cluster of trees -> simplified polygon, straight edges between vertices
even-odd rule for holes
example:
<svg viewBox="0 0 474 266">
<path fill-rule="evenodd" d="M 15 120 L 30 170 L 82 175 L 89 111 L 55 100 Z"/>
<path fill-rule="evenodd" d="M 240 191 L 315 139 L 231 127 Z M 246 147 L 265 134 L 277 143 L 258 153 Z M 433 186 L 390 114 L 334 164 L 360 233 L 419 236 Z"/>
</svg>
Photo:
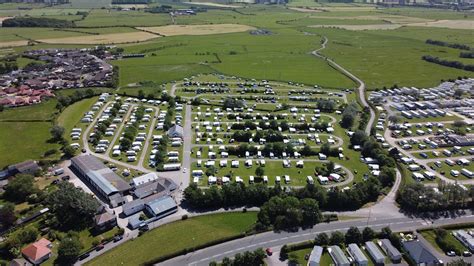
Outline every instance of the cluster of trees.
<svg viewBox="0 0 474 266">
<path fill-rule="evenodd" d="M 76 26 L 73 21 L 59 19 L 39 17 L 13 17 L 15 18 L 10 18 L 3 21 L 2 24 L 3 27 L 35 27 L 56 28 L 71 28 Z"/>
<path fill-rule="evenodd" d="M 174 122 L 173 117 L 174 119 L 174 109 L 175 103 L 174 99 L 169 101 L 169 107 L 166 114 L 164 121 L 164 123 L 163 127 L 165 131 L 172 127 L 174 123 L 172 122 Z"/>
<path fill-rule="evenodd" d="M 60 182 L 58 185 L 58 189 L 48 195 L 45 202 L 54 215 L 54 216 L 50 222 L 55 228 L 81 228 L 90 226 L 93 220 L 93 217 L 100 205 L 98 201 L 92 195 L 88 194 L 81 190 L 74 187 L 74 185 L 68 182 Z"/>
<path fill-rule="evenodd" d="M 156 165 L 157 170 L 162 170 L 164 161 L 165 161 L 165 158 L 167 155 L 168 144 L 169 140 L 167 135 L 164 135 L 162 139 L 159 144 L 155 147 L 158 151 L 155 155 L 155 159 Z"/>
<path fill-rule="evenodd" d="M 243 100 L 239 100 L 234 98 L 226 98 L 225 100 L 224 98 L 223 107 L 226 108 L 232 108 L 230 109 L 239 108 L 244 108 L 245 106 L 245 102 Z"/>
<path fill-rule="evenodd" d="M 28 200 L 34 203 L 35 199 L 41 192 L 35 184 L 34 176 L 26 174 L 18 174 L 13 178 L 5 188 L 5 193 L 4 191 L 3 197 L 9 201 L 14 202 L 24 202 Z"/>
<path fill-rule="evenodd" d="M 254 252 L 247 251 L 242 254 L 238 253 L 235 255 L 233 259 L 231 259 L 227 257 L 223 258 L 222 262 L 219 265 L 226 266 L 238 266 L 242 265 L 251 266 L 258 266 L 266 264 L 263 261 L 266 256 L 264 251 L 261 249 L 260 249 L 253 251 Z M 217 266 L 218 264 L 216 262 L 212 262 L 208 265 L 211 266 Z"/>
<path fill-rule="evenodd" d="M 21 252 L 21 248 L 25 245 L 33 242 L 36 241 L 37 237 L 39 233 L 37 228 L 32 226 L 28 226 L 30 227 L 25 227 L 15 231 L 15 232 L 10 234 L 6 240 L 4 246 L 5 250 L 7 250 L 10 255 L 15 257 L 19 256 Z"/>
<path fill-rule="evenodd" d="M 279 230 L 296 229 L 300 227 L 311 227 L 318 223 L 322 220 L 322 215 L 317 202 L 315 199 L 309 198 L 299 199 L 293 196 L 286 196 L 275 196 L 261 206 L 258 216 L 257 229 L 262 228 L 267 228 L 272 226 L 274 230 Z"/>
<path fill-rule="evenodd" d="M 128 151 L 132 146 L 132 144 L 135 138 L 138 133 L 138 131 L 137 127 L 138 123 L 136 122 L 124 129 L 123 139 L 122 137 L 119 142 L 120 144 L 120 150 L 124 151 Z"/>
<path fill-rule="evenodd" d="M 359 109 L 359 108 L 357 104 L 358 103 L 352 102 L 346 106 L 343 111 L 342 114 L 341 122 L 340 123 L 343 128 L 350 128 L 353 126 L 357 116 Z"/>
<path fill-rule="evenodd" d="M 448 43 L 443 41 L 428 39 L 426 41 L 427 45 L 428 44 L 440 46 L 448 47 L 456 49 L 465 50 L 471 50 L 471 49 L 468 45 L 455 43 Z"/>
<path fill-rule="evenodd" d="M 74 103 L 87 98 L 90 98 L 96 95 L 96 94 L 93 89 L 88 89 L 86 90 L 75 90 L 74 93 L 68 96 L 66 95 L 59 95 L 57 98 L 58 102 L 56 105 L 56 109 L 60 110 L 61 111 L 68 106 Z"/>
<path fill-rule="evenodd" d="M 326 99 L 320 98 L 322 99 L 317 99 L 315 105 L 316 103 L 317 108 L 323 111 L 328 112 L 333 112 L 336 110 L 337 106 L 336 102 L 332 99 Z"/>
<path fill-rule="evenodd" d="M 246 206 L 260 206 L 275 196 L 292 196 L 301 200 L 308 198 L 315 199 L 321 209 L 328 210 L 353 210 L 359 208 L 369 202 L 376 200 L 380 193 L 382 188 L 381 182 L 376 177 L 370 177 L 366 181 L 358 183 L 348 190 L 342 190 L 336 187 L 329 190 L 321 186 L 309 184 L 302 188 L 284 192 L 280 186 L 270 187 L 260 183 L 248 185 L 236 183 L 235 182 L 225 185 L 220 188 L 213 186 L 207 189 L 202 189 L 193 184 L 184 190 L 184 197 L 185 201 L 190 207 L 198 209 L 220 208 Z"/>
<path fill-rule="evenodd" d="M 408 184 L 399 189 L 397 196 L 397 201 L 403 209 L 414 212 L 429 211 L 437 211 L 454 209 L 465 208 L 469 206 L 473 203 L 472 199 L 474 195 L 474 188 L 470 188 L 467 190 L 455 184 L 447 184 L 441 182 L 438 186 L 438 191 L 434 191 L 432 187 L 428 187 L 418 183 L 414 184 Z"/>
<path fill-rule="evenodd" d="M 254 130 L 258 127 L 264 130 L 270 129 L 275 130 L 279 130 L 280 127 L 282 131 L 287 131 L 290 126 L 287 121 L 278 122 L 275 120 L 271 120 L 267 125 L 265 121 L 261 121 L 257 124 L 251 121 L 246 121 L 243 123 L 233 123 L 231 127 L 234 130 L 243 130 L 247 129 Z M 293 127 L 298 130 L 309 130 L 309 128 L 314 128 L 317 130 L 325 130 L 328 126 L 328 122 L 317 122 L 315 123 L 304 123 L 292 124 L 292 128 Z"/>
<path fill-rule="evenodd" d="M 442 250 L 447 252 L 450 251 L 454 251 L 457 255 L 461 255 L 463 250 L 460 250 L 457 245 L 453 244 L 449 239 L 449 232 L 446 230 L 442 228 L 436 228 L 434 231 L 436 236 L 435 240 L 438 245 Z"/>
<path fill-rule="evenodd" d="M 18 70 L 18 66 L 16 62 L 17 61 L 1 60 L 0 63 L 0 74 L 6 74 L 11 72 L 12 71 Z"/>
<path fill-rule="evenodd" d="M 429 62 L 445 66 L 455 68 L 464 70 L 469 71 L 474 71 L 474 65 L 470 64 L 465 64 L 462 62 L 456 61 L 452 61 L 443 59 L 433 56 L 428 55 L 424 55 L 423 57 L 422 55 L 422 59 L 428 62 Z"/>
<path fill-rule="evenodd" d="M 245 131 L 235 131 L 232 136 L 232 138 L 239 142 L 248 142 L 252 138 L 253 140 L 258 142 L 262 138 L 266 140 L 266 142 L 282 142 L 284 138 L 284 136 L 278 131 L 276 131 L 271 129 L 269 130 L 257 131 L 254 136 L 253 132 Z"/>
</svg>

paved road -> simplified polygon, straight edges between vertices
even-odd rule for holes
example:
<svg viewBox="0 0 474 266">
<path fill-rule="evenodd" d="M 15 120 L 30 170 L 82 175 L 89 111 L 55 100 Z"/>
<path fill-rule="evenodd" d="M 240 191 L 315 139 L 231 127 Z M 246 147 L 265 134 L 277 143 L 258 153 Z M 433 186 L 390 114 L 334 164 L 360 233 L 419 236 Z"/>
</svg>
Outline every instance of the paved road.
<svg viewBox="0 0 474 266">
<path fill-rule="evenodd" d="M 259 248 L 276 247 L 291 243 L 295 243 L 313 239 L 319 233 L 325 232 L 329 233 L 337 230 L 345 232 L 350 226 L 355 226 L 361 229 L 368 226 L 375 230 L 379 230 L 384 227 L 389 226 L 394 231 L 406 231 L 447 224 L 473 221 L 474 215 L 470 214 L 463 217 L 455 218 L 441 219 L 433 221 L 429 221 L 415 218 L 392 218 L 372 219 L 368 221 L 364 219 L 351 220 L 331 223 L 327 224 L 317 224 L 314 228 L 291 233 L 285 232 L 282 233 L 268 232 L 247 237 L 227 242 L 196 251 L 191 253 L 168 260 L 159 264 L 168 266 L 181 265 L 207 265 L 212 261 L 220 261 L 225 257 L 231 257 L 237 253 L 241 253 L 247 251 L 252 251 Z"/>
<path fill-rule="evenodd" d="M 138 165 L 141 166 L 145 167 L 143 163 L 144 163 L 146 156 L 149 155 L 149 149 L 150 140 L 152 137 L 156 123 L 158 115 L 159 109 L 155 107 L 152 107 L 155 111 L 153 118 L 151 122 L 150 126 L 144 146 L 142 147 L 144 147 L 138 162 Z"/>
</svg>

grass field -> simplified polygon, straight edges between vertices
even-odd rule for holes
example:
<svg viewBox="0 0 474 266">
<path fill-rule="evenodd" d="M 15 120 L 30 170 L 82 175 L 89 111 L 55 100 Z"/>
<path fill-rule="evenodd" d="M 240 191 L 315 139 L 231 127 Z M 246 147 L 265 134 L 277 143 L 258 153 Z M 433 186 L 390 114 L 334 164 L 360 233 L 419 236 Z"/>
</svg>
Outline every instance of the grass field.
<svg viewBox="0 0 474 266">
<path fill-rule="evenodd" d="M 172 25 L 156 27 L 142 27 L 137 29 L 139 29 L 156 33 L 162 35 L 166 36 L 189 35 L 205 35 L 218 34 L 229 33 L 242 32 L 250 30 L 255 28 L 248 26 L 244 25 L 230 24 L 216 24 L 214 25 Z"/>
<path fill-rule="evenodd" d="M 87 124 L 79 123 L 85 112 L 89 111 L 92 105 L 97 101 L 98 97 L 94 97 L 89 99 L 85 99 L 75 103 L 69 106 L 65 109 L 63 111 L 59 116 L 57 120 L 58 125 L 62 126 L 65 130 L 65 137 L 68 138 L 73 127 L 78 127 L 85 128 Z"/>
<path fill-rule="evenodd" d="M 0 113 L 0 122 L 11 121 L 23 121 L 21 122 L 30 121 L 50 121 L 52 118 L 52 114 L 56 112 L 55 105 L 56 107 L 57 102 L 55 99 L 51 99 L 40 104 L 29 106 L 7 109 Z"/>
<path fill-rule="evenodd" d="M 443 251 L 441 248 L 437 243 L 436 240 L 436 234 L 434 230 L 425 230 L 427 231 L 422 231 L 420 232 L 423 237 L 438 251 L 441 253 L 445 253 L 449 250 Z M 457 248 L 463 251 L 467 248 L 463 246 L 462 243 L 457 240 L 451 233 L 453 231 L 448 231 L 447 238 L 446 236 L 448 243 L 449 243 L 453 245 Z"/>
<path fill-rule="evenodd" d="M 172 223 L 165 225 L 146 233 L 137 239 L 129 241 L 119 246 L 86 264 L 87 265 L 138 265 L 155 258 L 176 252 L 185 248 L 189 249 L 196 246 L 204 244 L 208 242 L 228 237 L 234 236 L 251 229 L 256 220 L 256 212 L 248 212 L 246 213 L 227 213 L 201 216 L 182 221 Z M 134 250 L 134 256 L 129 256 L 129 250 Z M 164 243 L 175 243 L 172 245 L 167 245 Z"/>
<path fill-rule="evenodd" d="M 21 162 L 30 159 L 42 159 L 42 156 L 47 150 L 60 148 L 58 144 L 52 144 L 47 142 L 50 138 L 49 129 L 51 125 L 51 122 L 0 122 L 0 169 L 11 164 Z M 51 157 L 57 158 L 58 153 Z"/>
</svg>

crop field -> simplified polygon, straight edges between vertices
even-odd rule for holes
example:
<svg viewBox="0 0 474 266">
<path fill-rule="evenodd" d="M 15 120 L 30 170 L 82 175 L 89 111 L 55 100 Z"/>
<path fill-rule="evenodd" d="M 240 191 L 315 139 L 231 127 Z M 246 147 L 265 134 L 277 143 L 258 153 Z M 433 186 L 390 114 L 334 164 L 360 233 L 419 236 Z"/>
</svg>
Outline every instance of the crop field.
<svg viewBox="0 0 474 266">
<path fill-rule="evenodd" d="M 140 42 L 149 40 L 155 38 L 159 37 L 159 36 L 145 32 L 130 32 L 128 33 L 116 33 L 96 35 L 92 35 L 76 37 L 71 37 L 48 39 L 39 39 L 38 41 L 43 43 L 54 44 L 106 44 L 125 43 Z"/>
<path fill-rule="evenodd" d="M 255 28 L 248 26 L 244 25 L 228 24 L 217 24 L 213 25 L 172 25 L 156 27 L 145 27 L 137 28 L 146 31 L 153 32 L 165 36 L 190 35 L 205 35 L 218 34 L 229 33 L 242 32 L 250 30 Z"/>
</svg>

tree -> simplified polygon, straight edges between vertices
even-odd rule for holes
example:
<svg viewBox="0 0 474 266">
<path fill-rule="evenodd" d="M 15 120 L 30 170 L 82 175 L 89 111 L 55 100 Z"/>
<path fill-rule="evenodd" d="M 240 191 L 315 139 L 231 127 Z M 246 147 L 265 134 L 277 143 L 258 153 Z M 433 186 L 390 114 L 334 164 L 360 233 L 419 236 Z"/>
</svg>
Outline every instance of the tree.
<svg viewBox="0 0 474 266">
<path fill-rule="evenodd" d="M 14 224 L 17 218 L 15 214 L 15 205 L 12 203 L 7 202 L 0 206 L 0 223 L 5 227 L 9 227 Z"/>
<path fill-rule="evenodd" d="M 456 89 L 454 93 L 454 96 L 457 98 L 461 98 L 463 96 L 464 92 L 464 91 L 460 89 Z"/>
<path fill-rule="evenodd" d="M 260 166 L 256 168 L 255 172 L 256 176 L 260 177 L 264 175 L 265 173 L 265 169 L 262 167 Z"/>
<path fill-rule="evenodd" d="M 400 116 L 394 115 L 392 115 L 388 117 L 388 121 L 394 124 L 395 124 L 399 123 L 401 119 Z"/>
<path fill-rule="evenodd" d="M 352 227 L 349 228 L 345 235 L 345 242 L 349 244 L 352 243 L 361 243 L 362 241 L 362 235 L 357 227 L 352 226 Z"/>
<path fill-rule="evenodd" d="M 81 250 L 83 246 L 78 237 L 77 233 L 74 233 L 70 232 L 62 239 L 59 245 L 58 250 L 58 261 L 60 261 L 62 265 L 72 265 L 73 263 L 80 254 Z"/>
<path fill-rule="evenodd" d="M 57 190 L 48 195 L 46 201 L 50 209 L 55 215 L 58 221 L 61 221 L 61 226 L 70 227 L 82 226 L 90 224 L 96 211 L 99 206 L 99 202 L 91 195 L 84 192 L 68 182 L 60 182 Z"/>
<path fill-rule="evenodd" d="M 375 238 L 375 234 L 374 230 L 369 227 L 365 227 L 363 230 L 362 234 L 362 238 L 364 242 L 370 241 L 371 240 Z"/>
<path fill-rule="evenodd" d="M 28 196 L 39 191 L 34 183 L 34 177 L 31 175 L 23 174 L 19 174 L 14 177 L 9 183 L 6 187 L 4 195 L 8 200 L 15 202 L 21 202 L 25 201 Z"/>
<path fill-rule="evenodd" d="M 138 98 L 141 99 L 145 98 L 145 94 L 143 90 L 140 89 L 138 92 Z"/>
<path fill-rule="evenodd" d="M 312 226 L 320 222 L 322 218 L 321 213 L 319 209 L 318 202 L 315 200 L 310 198 L 306 198 L 302 200 L 301 199 L 302 222 L 303 225 L 308 226 Z"/>
<path fill-rule="evenodd" d="M 352 136 L 350 140 L 352 146 L 353 145 L 363 145 L 368 139 L 368 138 L 364 131 L 360 130 L 357 130 Z"/>
<path fill-rule="evenodd" d="M 62 140 L 65 130 L 63 127 L 56 125 L 55 125 L 50 129 L 50 133 L 53 139 L 53 140 L 58 141 Z"/>
<path fill-rule="evenodd" d="M 64 156 L 67 158 L 71 158 L 75 156 L 76 152 L 76 148 L 75 150 L 72 146 L 69 145 L 67 145 L 63 147 Z"/>
<path fill-rule="evenodd" d="M 345 237 L 343 233 L 339 231 L 335 231 L 331 233 L 331 235 L 329 243 L 332 245 L 337 245 L 341 246 L 344 242 L 345 241 Z"/>
<path fill-rule="evenodd" d="M 0 112 L 3 112 L 4 110 L 4 105 L 0 105 Z"/>
<path fill-rule="evenodd" d="M 326 246 L 330 243 L 329 236 L 325 233 L 321 233 L 317 235 L 315 239 L 315 244 L 321 246 Z"/>
<path fill-rule="evenodd" d="M 459 259 L 455 259 L 450 262 L 447 263 L 448 266 L 469 266 L 472 264 L 467 262 L 466 262 L 461 258 L 457 258 Z"/>
</svg>

